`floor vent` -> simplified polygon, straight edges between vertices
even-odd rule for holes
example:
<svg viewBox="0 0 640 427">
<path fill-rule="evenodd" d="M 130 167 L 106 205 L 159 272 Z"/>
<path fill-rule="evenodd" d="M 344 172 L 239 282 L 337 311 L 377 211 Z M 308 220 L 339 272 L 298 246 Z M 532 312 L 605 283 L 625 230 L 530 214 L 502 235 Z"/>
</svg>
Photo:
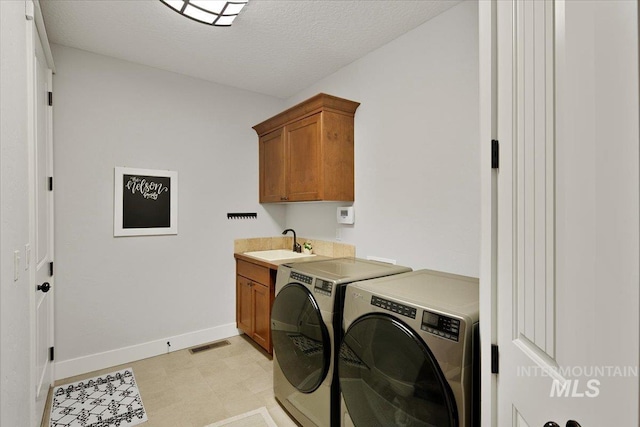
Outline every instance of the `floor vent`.
<svg viewBox="0 0 640 427">
<path fill-rule="evenodd" d="M 207 344 L 189 349 L 190 353 L 194 354 L 226 346 L 231 344 L 229 341 L 225 340 L 217 342 L 208 344 Z"/>
</svg>

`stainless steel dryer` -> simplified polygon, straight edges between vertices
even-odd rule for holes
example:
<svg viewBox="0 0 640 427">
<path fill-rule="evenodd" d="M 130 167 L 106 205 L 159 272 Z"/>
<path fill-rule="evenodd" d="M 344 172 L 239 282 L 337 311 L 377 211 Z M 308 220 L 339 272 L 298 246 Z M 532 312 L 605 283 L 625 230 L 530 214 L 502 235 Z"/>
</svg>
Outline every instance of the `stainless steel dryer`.
<svg viewBox="0 0 640 427">
<path fill-rule="evenodd" d="M 342 334 L 342 308 L 345 285 L 350 282 L 408 272 L 411 268 L 354 258 L 333 259 L 280 265 L 276 281 L 276 295 L 272 310 L 271 324 L 274 355 L 274 393 L 277 400 L 302 426 L 337 427 L 340 421 L 338 379 L 334 368 L 336 360 L 335 348 Z"/>
<path fill-rule="evenodd" d="M 385 278 L 353 283 L 347 286 L 343 317 L 345 332 L 339 352 L 338 369 L 342 403 L 342 426 L 370 427 L 385 426 L 414 427 L 464 427 L 479 426 L 479 357 L 478 348 L 479 288 L 477 279 L 427 270 L 426 269 Z"/>
</svg>

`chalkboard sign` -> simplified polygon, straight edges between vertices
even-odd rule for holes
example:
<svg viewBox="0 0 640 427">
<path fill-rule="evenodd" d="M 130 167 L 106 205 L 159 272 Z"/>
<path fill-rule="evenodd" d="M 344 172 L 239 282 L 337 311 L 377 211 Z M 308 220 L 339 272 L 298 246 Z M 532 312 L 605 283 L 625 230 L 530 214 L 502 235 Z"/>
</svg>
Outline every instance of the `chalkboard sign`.
<svg viewBox="0 0 640 427">
<path fill-rule="evenodd" d="M 159 234 L 177 234 L 177 172 L 115 167 L 114 236 L 150 235 Z"/>
</svg>

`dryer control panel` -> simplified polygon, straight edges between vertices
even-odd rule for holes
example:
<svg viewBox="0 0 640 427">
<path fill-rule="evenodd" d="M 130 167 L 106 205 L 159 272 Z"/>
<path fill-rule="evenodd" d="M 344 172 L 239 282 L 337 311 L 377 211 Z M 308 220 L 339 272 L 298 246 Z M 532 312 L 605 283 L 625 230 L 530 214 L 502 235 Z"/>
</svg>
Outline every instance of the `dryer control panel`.
<svg viewBox="0 0 640 427">
<path fill-rule="evenodd" d="M 422 320 L 421 329 L 432 334 L 454 341 L 459 341 L 460 320 L 425 310 L 423 313 Z"/>
<path fill-rule="evenodd" d="M 304 275 L 294 271 L 293 270 L 290 274 L 290 279 L 294 280 L 299 281 L 308 285 L 312 284 L 313 279 L 312 277 Z"/>
<path fill-rule="evenodd" d="M 328 281 L 317 278 L 315 284 L 314 288 L 314 292 L 319 293 L 326 296 L 331 296 L 332 291 L 333 287 L 333 283 Z"/>
<path fill-rule="evenodd" d="M 411 318 L 414 319 L 416 318 L 416 308 L 412 307 L 406 305 L 382 298 L 378 297 L 374 295 L 371 299 L 371 305 L 373 305 Z"/>
</svg>

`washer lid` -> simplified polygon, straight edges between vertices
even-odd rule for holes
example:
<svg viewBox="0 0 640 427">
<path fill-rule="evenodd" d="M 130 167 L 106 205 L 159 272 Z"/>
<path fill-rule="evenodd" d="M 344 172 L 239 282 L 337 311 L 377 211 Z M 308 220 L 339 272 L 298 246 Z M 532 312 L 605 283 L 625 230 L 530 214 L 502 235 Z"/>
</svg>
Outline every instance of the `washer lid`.
<svg viewBox="0 0 640 427">
<path fill-rule="evenodd" d="M 355 258 L 337 258 L 328 260 L 312 261 L 301 263 L 294 263 L 288 264 L 293 270 L 301 273 L 318 277 L 328 280 L 333 281 L 338 284 L 397 274 L 411 271 L 412 268 L 374 261 Z"/>
</svg>

